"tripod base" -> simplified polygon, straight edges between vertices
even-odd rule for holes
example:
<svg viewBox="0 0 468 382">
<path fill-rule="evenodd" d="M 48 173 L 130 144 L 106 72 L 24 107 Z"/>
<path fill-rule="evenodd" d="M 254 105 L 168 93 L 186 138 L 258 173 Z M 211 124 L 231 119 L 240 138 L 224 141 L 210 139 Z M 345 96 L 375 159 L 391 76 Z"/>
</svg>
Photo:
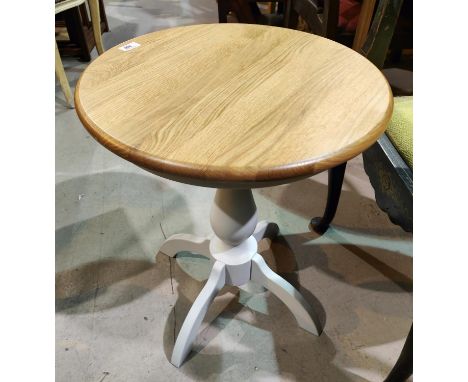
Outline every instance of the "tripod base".
<svg viewBox="0 0 468 382">
<path fill-rule="evenodd" d="M 178 335 L 172 355 L 171 362 L 175 367 L 180 367 L 189 354 L 201 324 L 210 304 L 224 285 L 241 286 L 250 280 L 268 289 L 284 302 L 294 315 L 300 327 L 315 335 L 320 335 L 322 330 L 318 318 L 310 306 L 298 291 L 289 283 L 270 269 L 262 257 L 257 252 L 258 242 L 265 237 L 273 238 L 278 232 L 278 227 L 275 223 L 259 222 L 250 236 L 237 245 L 228 244 L 216 236 L 210 239 L 183 234 L 174 235 L 167 239 L 159 251 L 173 258 L 180 251 L 188 251 L 205 256 L 213 260 L 214 264 L 207 282 L 193 304 L 186 318 Z"/>
</svg>

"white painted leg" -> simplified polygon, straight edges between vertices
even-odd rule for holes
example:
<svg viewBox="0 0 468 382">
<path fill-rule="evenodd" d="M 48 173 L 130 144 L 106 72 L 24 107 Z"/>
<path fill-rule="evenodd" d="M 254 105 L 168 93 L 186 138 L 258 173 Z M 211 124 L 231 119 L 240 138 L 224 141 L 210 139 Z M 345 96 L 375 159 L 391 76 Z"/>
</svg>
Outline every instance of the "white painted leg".
<svg viewBox="0 0 468 382">
<path fill-rule="evenodd" d="M 279 232 L 279 228 L 277 224 L 272 222 L 264 221 L 260 221 L 256 226 L 255 230 L 253 234 L 253 235 L 257 241 L 258 242 L 264 238 L 268 238 L 272 240 L 277 236 Z"/>
<path fill-rule="evenodd" d="M 175 257 L 178 252 L 185 251 L 202 255 L 206 257 L 211 258 L 209 250 L 210 238 L 204 238 L 189 234 L 176 234 L 171 236 L 164 242 L 159 251 L 170 257 Z"/>
<path fill-rule="evenodd" d="M 182 234 L 174 235 L 167 239 L 159 251 L 173 258 L 180 251 L 188 251 L 204 255 L 215 260 L 209 279 L 193 304 L 184 322 L 177 338 L 171 358 L 171 362 L 175 367 L 180 367 L 191 350 L 194 341 L 198 333 L 200 326 L 209 306 L 219 291 L 225 284 L 238 286 L 242 286 L 250 280 L 272 291 L 293 313 L 300 327 L 316 335 L 322 333 L 320 322 L 312 309 L 299 292 L 289 283 L 271 270 L 258 253 L 258 242 L 265 237 L 272 239 L 277 235 L 279 230 L 276 224 L 263 221 L 257 224 L 257 212 L 251 189 L 218 189 L 215 198 L 210 217 L 211 223 L 215 236 L 211 239 Z"/>
<path fill-rule="evenodd" d="M 277 296 L 288 307 L 295 317 L 300 327 L 313 334 L 318 335 L 322 332 L 318 318 L 312 308 L 298 291 L 288 282 L 274 272 L 269 268 L 261 255 L 257 254 L 252 257 L 251 280 L 264 286 Z"/>
<path fill-rule="evenodd" d="M 186 318 L 178 335 L 172 355 L 171 362 L 175 367 L 180 367 L 189 353 L 203 319 L 207 311 L 209 306 L 217 294 L 225 284 L 225 264 L 224 264 L 216 260 L 207 282 L 192 306 Z"/>
</svg>

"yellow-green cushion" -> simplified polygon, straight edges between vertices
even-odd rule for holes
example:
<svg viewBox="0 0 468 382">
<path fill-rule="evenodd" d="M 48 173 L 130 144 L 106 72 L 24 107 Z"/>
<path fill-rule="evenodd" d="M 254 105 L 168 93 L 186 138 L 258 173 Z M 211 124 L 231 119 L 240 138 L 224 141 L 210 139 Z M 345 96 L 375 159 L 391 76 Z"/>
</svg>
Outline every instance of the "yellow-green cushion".
<svg viewBox="0 0 468 382">
<path fill-rule="evenodd" d="M 394 97 L 394 104 L 393 115 L 387 128 L 386 133 L 399 153 L 408 165 L 409 167 L 413 168 L 413 97 Z"/>
</svg>

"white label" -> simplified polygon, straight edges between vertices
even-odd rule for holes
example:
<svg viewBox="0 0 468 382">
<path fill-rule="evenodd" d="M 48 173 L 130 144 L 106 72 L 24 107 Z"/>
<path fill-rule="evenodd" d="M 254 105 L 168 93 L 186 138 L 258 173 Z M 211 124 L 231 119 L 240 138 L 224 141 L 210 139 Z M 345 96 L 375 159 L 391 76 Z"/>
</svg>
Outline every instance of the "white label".
<svg viewBox="0 0 468 382">
<path fill-rule="evenodd" d="M 131 50 L 140 46 L 140 44 L 136 42 L 131 42 L 127 44 L 126 45 L 119 48 L 117 48 L 123 51 L 127 51 Z"/>
</svg>

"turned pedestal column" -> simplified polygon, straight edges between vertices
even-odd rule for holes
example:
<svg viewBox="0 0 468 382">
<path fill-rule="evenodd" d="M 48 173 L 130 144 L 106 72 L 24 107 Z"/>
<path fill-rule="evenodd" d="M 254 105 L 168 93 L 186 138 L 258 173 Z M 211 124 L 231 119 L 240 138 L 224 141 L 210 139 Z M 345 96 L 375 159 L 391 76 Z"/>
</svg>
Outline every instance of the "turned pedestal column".
<svg viewBox="0 0 468 382">
<path fill-rule="evenodd" d="M 264 237 L 274 238 L 278 232 L 277 224 L 262 221 L 258 223 L 256 207 L 251 189 L 218 189 L 215 196 L 210 217 L 212 229 L 215 235 L 210 238 L 200 238 L 192 235 L 182 234 L 176 234 L 167 239 L 159 251 L 173 258 L 180 251 L 191 251 L 205 256 L 213 260 L 214 264 L 207 282 L 192 306 L 183 324 L 176 341 L 171 360 L 176 367 L 180 366 L 190 351 L 208 307 L 219 291 L 225 285 L 242 286 L 250 280 L 268 289 L 284 302 L 293 313 L 300 327 L 315 335 L 319 335 L 321 331 L 319 320 L 315 313 L 299 292 L 293 286 L 270 269 L 261 256 L 257 253 L 258 243 Z"/>
</svg>

